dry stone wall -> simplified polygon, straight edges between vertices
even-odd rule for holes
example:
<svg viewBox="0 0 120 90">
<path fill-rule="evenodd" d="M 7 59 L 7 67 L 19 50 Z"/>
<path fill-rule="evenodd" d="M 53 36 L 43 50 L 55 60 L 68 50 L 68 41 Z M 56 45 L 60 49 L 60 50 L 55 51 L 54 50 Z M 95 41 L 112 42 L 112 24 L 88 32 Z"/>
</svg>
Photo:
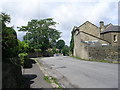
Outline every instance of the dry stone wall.
<svg viewBox="0 0 120 90">
<path fill-rule="evenodd" d="M 102 60 L 115 61 L 116 61 L 120 60 L 120 47 L 114 46 L 88 46 L 89 58 L 89 59 Z"/>
</svg>

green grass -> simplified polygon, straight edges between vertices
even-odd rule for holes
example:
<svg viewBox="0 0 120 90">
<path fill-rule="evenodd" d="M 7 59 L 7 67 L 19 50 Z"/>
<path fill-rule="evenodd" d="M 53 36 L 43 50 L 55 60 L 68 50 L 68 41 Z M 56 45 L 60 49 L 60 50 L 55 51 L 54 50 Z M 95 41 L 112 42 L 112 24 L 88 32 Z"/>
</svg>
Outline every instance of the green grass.
<svg viewBox="0 0 120 90">
<path fill-rule="evenodd" d="M 57 88 L 62 88 L 58 82 L 56 78 L 52 77 L 53 76 L 44 76 L 44 80 L 48 82 L 48 83 L 52 83 L 52 81 L 60 87 Z M 35 61 L 41 65 L 42 63 L 39 62 L 37 58 Z M 51 77 L 51 80 L 50 78 Z"/>
<path fill-rule="evenodd" d="M 57 79 L 51 76 L 45 76 L 44 75 L 44 80 L 48 82 L 48 83 L 52 83 L 52 81 L 60 87 L 57 88 L 62 88 L 60 84 L 58 83 Z M 39 62 L 38 59 L 35 59 L 35 61 L 41 65 L 42 63 Z M 50 78 L 51 77 L 51 80 Z"/>
<path fill-rule="evenodd" d="M 44 76 L 44 80 L 48 82 L 48 83 L 52 83 L 49 78 L 49 76 Z"/>
<path fill-rule="evenodd" d="M 113 61 L 101 60 L 89 59 L 90 60 L 79 58 L 80 57 L 71 56 L 69 56 L 80 60 L 89 61 L 100 62 L 109 63 L 120 64 L 120 62 L 118 61 Z"/>
<path fill-rule="evenodd" d="M 48 83 L 52 83 L 53 80 L 53 83 L 57 84 L 59 87 L 57 88 L 62 88 L 58 82 L 56 78 L 50 76 L 44 76 L 44 80 L 48 82 Z M 51 77 L 51 79 L 49 78 Z"/>
<path fill-rule="evenodd" d="M 57 88 L 62 88 L 58 82 L 56 78 L 52 77 L 53 82 L 57 84 L 59 87 Z"/>
</svg>

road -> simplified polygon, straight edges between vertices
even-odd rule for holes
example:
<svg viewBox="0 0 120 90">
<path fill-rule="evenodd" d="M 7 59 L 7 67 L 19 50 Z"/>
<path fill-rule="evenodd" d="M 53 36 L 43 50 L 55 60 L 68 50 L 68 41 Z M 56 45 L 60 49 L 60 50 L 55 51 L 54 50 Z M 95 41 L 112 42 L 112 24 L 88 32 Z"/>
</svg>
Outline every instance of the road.
<svg viewBox="0 0 120 90">
<path fill-rule="evenodd" d="M 57 57 L 51 57 L 43 58 L 39 59 L 39 62 L 43 64 L 48 66 L 49 67 L 44 67 L 49 70 L 54 70 L 62 75 L 67 78 L 67 80 L 73 85 L 77 87 L 75 88 L 118 88 L 118 64 L 105 63 L 99 62 L 95 62 L 79 60 L 71 57 L 64 56 L 61 56 Z M 59 74 L 58 75 L 59 77 Z"/>
<path fill-rule="evenodd" d="M 32 66 L 28 68 L 24 68 L 23 71 L 23 76 L 27 78 L 26 84 L 28 84 L 27 87 L 28 88 L 52 88 L 51 84 L 46 82 L 44 79 L 44 75 L 42 71 L 40 70 L 39 65 L 39 64 L 35 62 L 35 61 L 31 59 L 30 61 L 32 65 Z"/>
</svg>

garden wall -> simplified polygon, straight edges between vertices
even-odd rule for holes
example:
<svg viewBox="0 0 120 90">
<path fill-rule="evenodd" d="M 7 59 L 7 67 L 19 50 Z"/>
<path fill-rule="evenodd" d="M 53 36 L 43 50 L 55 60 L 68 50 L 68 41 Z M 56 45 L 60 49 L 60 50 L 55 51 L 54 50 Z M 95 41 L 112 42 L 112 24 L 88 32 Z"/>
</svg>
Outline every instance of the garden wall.
<svg viewBox="0 0 120 90">
<path fill-rule="evenodd" d="M 115 61 L 116 61 L 120 60 L 120 47 L 114 46 L 88 46 L 88 50 L 87 50 L 89 55 L 89 59 L 102 60 Z"/>
</svg>

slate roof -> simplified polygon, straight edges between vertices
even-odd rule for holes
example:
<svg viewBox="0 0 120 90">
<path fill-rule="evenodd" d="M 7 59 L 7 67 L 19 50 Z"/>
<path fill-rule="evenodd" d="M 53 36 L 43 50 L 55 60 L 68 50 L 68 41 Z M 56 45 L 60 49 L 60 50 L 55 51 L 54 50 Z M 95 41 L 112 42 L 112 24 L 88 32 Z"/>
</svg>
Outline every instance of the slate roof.
<svg viewBox="0 0 120 90">
<path fill-rule="evenodd" d="M 120 32 L 120 26 L 112 26 L 114 25 L 110 26 L 106 29 L 101 32 L 101 34 L 111 32 Z"/>
<path fill-rule="evenodd" d="M 105 24 L 105 28 L 107 28 L 111 25 L 114 26 L 110 23 L 106 25 Z"/>
</svg>

